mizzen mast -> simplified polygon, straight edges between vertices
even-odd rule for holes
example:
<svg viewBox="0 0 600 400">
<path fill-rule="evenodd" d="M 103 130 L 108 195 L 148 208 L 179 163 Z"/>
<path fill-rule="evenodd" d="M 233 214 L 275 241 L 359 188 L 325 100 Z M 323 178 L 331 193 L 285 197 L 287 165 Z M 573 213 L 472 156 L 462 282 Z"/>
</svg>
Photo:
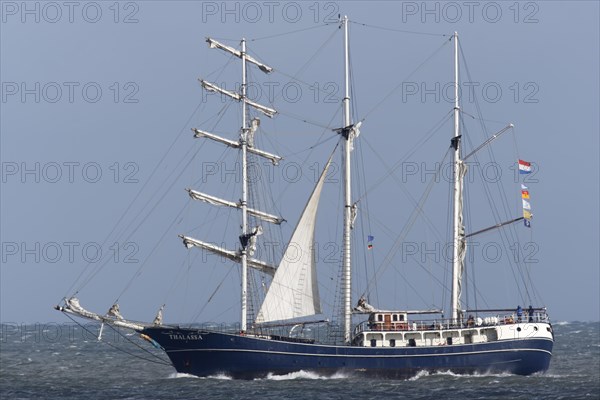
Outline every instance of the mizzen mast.
<svg viewBox="0 0 600 400">
<path fill-rule="evenodd" d="M 453 179 L 454 183 L 453 202 L 453 256 L 451 304 L 452 317 L 453 323 L 459 323 L 461 311 L 461 301 L 460 301 L 464 261 L 466 249 L 465 232 L 463 218 L 463 179 L 466 172 L 466 166 L 460 156 L 460 141 L 461 137 L 460 130 L 459 84 L 458 45 L 458 35 L 456 31 L 453 36 L 454 38 L 454 133 L 451 141 L 451 145 L 454 151 L 454 158 Z"/>
<path fill-rule="evenodd" d="M 353 126 L 350 111 L 350 77 L 349 54 L 348 19 L 345 15 L 340 22 L 344 29 L 344 78 L 345 94 L 342 102 L 343 112 L 343 127 L 339 131 L 344 137 L 343 161 L 344 167 L 344 216 L 342 270 L 342 286 L 343 298 L 342 302 L 343 310 L 344 343 L 349 344 L 351 340 L 352 320 L 351 287 L 351 235 L 353 220 L 356 214 L 356 206 L 352 203 L 351 180 L 351 152 L 353 148 L 353 141 L 359 134 L 360 122 Z"/>
</svg>

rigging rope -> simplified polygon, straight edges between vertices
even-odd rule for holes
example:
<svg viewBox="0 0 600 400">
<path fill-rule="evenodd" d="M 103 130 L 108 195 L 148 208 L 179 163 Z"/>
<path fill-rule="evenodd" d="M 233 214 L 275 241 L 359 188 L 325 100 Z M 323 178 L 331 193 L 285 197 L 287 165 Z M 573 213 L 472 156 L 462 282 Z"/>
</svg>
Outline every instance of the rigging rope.
<svg viewBox="0 0 600 400">
<path fill-rule="evenodd" d="M 257 38 L 249 39 L 251 41 L 257 41 L 274 38 L 296 33 L 300 32 L 304 32 L 310 30 L 316 29 L 331 25 L 336 25 L 339 23 L 335 22 L 331 22 L 333 23 L 326 23 L 312 27 L 304 28 L 296 30 L 285 32 L 275 34 L 267 36 Z"/>
<path fill-rule="evenodd" d="M 415 144 L 412 148 L 408 150 L 406 154 L 399 159 L 392 167 L 388 167 L 384 160 L 369 143 L 370 142 L 365 141 L 372 151 L 377 156 L 387 169 L 387 173 L 380 178 L 358 197 L 358 200 L 360 200 L 380 185 L 390 176 L 395 177 L 394 172 L 403 165 L 403 163 L 432 138 L 442 127 L 449 119 L 451 116 L 452 111 L 450 111 L 441 119 L 427 132 L 425 134 L 421 140 Z M 412 196 L 408 196 L 412 199 Z"/>
<path fill-rule="evenodd" d="M 152 170 L 149 177 L 143 184 L 117 221 L 109 233 L 105 238 L 100 247 L 103 248 L 125 217 L 129 212 L 133 205 L 137 200 L 148 185 L 152 180 L 159 168 L 163 163 L 168 155 L 171 151 L 178 140 L 182 137 L 182 133 L 188 125 L 192 118 L 199 110 L 203 106 L 202 102 L 198 104 L 190 117 L 186 122 L 185 127 L 181 129 L 178 135 L 173 140 L 159 161 Z M 65 298 L 69 297 L 69 296 L 75 288 L 77 284 L 92 265 L 92 262 L 88 262 L 86 266 L 82 270 L 73 283 L 68 289 L 64 297 Z M 79 285 L 74 294 L 77 294 L 84 287 Z M 108 259 L 110 259 L 109 255 Z"/>
<path fill-rule="evenodd" d="M 503 240 L 503 246 L 506 254 L 510 254 L 509 249 L 511 241 L 516 244 L 518 243 L 517 238 L 518 236 L 514 225 L 505 227 L 507 229 L 501 229 L 500 233 Z M 502 222 L 496 203 L 486 180 L 482 178 L 484 189 L 493 213 L 496 223 Z M 511 214 L 506 193 L 502 181 L 499 181 L 498 186 L 500 201 L 503 208 L 505 216 L 510 216 Z M 489 139 L 489 135 L 483 119 L 478 97 L 474 95 L 476 110 L 484 136 L 484 140 Z M 528 287 L 528 282 L 524 275 L 521 267 L 520 259 L 516 261 L 517 269 L 521 278 L 527 297 L 531 299 Z M 519 290 L 519 294 L 522 301 L 525 301 L 521 292 L 519 282 L 515 273 L 515 267 L 509 255 L 508 261 L 512 271 L 515 282 Z M 460 52 L 468 79 L 473 82 L 470 71 L 461 45 L 459 43 Z M 488 147 L 488 153 L 491 160 L 495 163 L 494 155 L 492 149 Z M 476 162 L 479 162 L 477 155 L 475 155 Z M 533 283 L 530 279 L 529 285 L 533 286 Z"/>
<path fill-rule="evenodd" d="M 380 266 L 377 270 L 373 279 L 368 284 L 364 294 L 368 294 L 371 288 L 377 280 L 378 276 L 382 274 L 392 262 L 406 236 L 410 231 L 416 221 L 417 217 L 423 212 L 423 206 L 428 198 L 440 172 L 443 164 L 452 147 L 449 147 L 438 165 L 435 176 L 427 186 L 418 203 L 416 208 L 414 209 L 405 225 L 387 254 Z M 402 278 L 406 281 L 406 279 L 402 274 Z M 419 297 L 421 297 L 419 293 L 415 291 Z"/>
<path fill-rule="evenodd" d="M 434 52 L 423 61 L 410 73 L 402 80 L 380 101 L 364 115 L 361 121 L 365 120 L 396 92 L 400 88 L 401 88 L 404 82 L 405 82 L 413 75 L 417 72 L 427 63 L 443 49 L 450 41 L 445 39 L 441 46 L 437 48 Z"/>
<path fill-rule="evenodd" d="M 142 347 L 138 344 L 132 341 L 121 333 L 110 324 L 105 324 L 107 325 L 121 336 L 134 345 L 139 348 L 143 351 L 158 359 L 159 361 L 154 360 L 149 358 L 143 357 L 124 349 L 118 347 L 106 341 L 101 341 L 105 344 L 117 350 L 136 358 L 142 359 L 142 360 L 158 364 L 166 365 L 171 366 L 172 364 L 164 360 L 160 357 L 146 349 Z M 92 332 L 85 326 L 71 316 L 67 313 L 63 313 L 76 324 L 84 330 L 95 338 L 96 334 Z"/>
<path fill-rule="evenodd" d="M 394 28 L 378 26 L 370 24 L 363 23 L 356 21 L 348 21 L 359 26 L 361 26 L 376 29 L 389 31 L 401 33 L 415 34 L 431 36 L 444 37 L 448 37 L 452 35 L 447 34 L 443 34 L 427 32 L 412 31 L 406 30 L 402 30 Z"/>
</svg>

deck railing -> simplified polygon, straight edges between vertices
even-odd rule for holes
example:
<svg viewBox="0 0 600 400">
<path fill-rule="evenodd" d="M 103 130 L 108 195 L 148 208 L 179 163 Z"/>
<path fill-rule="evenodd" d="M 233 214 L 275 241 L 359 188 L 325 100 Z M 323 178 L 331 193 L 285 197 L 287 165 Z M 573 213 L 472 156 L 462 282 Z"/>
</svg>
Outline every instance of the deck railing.
<svg viewBox="0 0 600 400">
<path fill-rule="evenodd" d="M 441 318 L 435 319 L 408 320 L 403 322 L 367 321 L 362 322 L 355 327 L 354 335 L 364 331 L 417 331 L 451 329 L 461 329 L 492 326 L 506 325 L 518 323 L 549 323 L 550 321 L 545 309 L 536 309 L 530 316 L 526 309 L 519 314 L 516 310 L 510 313 L 502 313 L 490 314 L 480 313 L 469 315 L 465 318 L 459 320 L 445 319 Z"/>
</svg>

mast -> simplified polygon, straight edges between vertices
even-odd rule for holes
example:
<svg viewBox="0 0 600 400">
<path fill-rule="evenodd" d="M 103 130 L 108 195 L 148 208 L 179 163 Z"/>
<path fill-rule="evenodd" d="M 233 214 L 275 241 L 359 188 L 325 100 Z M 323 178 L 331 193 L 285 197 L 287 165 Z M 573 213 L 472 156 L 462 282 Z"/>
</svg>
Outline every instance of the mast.
<svg viewBox="0 0 600 400">
<path fill-rule="evenodd" d="M 454 108 L 454 134 L 451 143 L 454 150 L 454 162 L 453 175 L 454 179 L 453 214 L 453 250 L 452 291 L 451 296 L 452 318 L 453 322 L 458 324 L 460 315 L 460 289 L 462 277 L 462 269 L 464 254 L 464 233 L 462 209 L 462 180 L 464 173 L 463 163 L 460 157 L 460 140 L 461 136 L 459 127 L 460 123 L 459 114 L 460 110 L 459 105 L 459 86 L 458 51 L 458 35 L 456 31 L 454 34 L 454 95 L 455 99 Z"/>
<path fill-rule="evenodd" d="M 283 218 L 255 209 L 248 207 L 248 187 L 247 154 L 251 153 L 268 159 L 276 166 L 282 157 L 257 148 L 249 141 L 249 136 L 255 132 L 261 121 L 256 117 L 249 125 L 248 120 L 248 111 L 249 106 L 270 118 L 274 117 L 278 113 L 275 109 L 259 104 L 247 98 L 247 63 L 253 64 L 266 74 L 272 72 L 273 68 L 259 61 L 246 53 L 246 40 L 242 37 L 241 44 L 241 51 L 210 38 L 205 38 L 210 48 L 220 49 L 242 60 L 242 83 L 239 93 L 224 89 L 203 79 L 199 79 L 204 90 L 219 93 L 241 103 L 242 110 L 242 125 L 240 131 L 239 141 L 234 141 L 224 138 L 212 133 L 192 128 L 195 138 L 206 138 L 233 148 L 241 150 L 242 162 L 242 187 L 241 200 L 237 203 L 189 189 L 188 194 L 194 199 L 206 202 L 218 206 L 224 206 L 241 209 L 242 213 L 241 233 L 239 237 L 241 247 L 239 251 L 228 250 L 187 236 L 180 235 L 186 248 L 199 247 L 241 264 L 241 332 L 245 332 L 247 328 L 247 294 L 248 266 L 273 276 L 275 271 L 275 267 L 265 262 L 252 258 L 257 235 L 261 235 L 262 229 L 259 225 L 254 229 L 248 229 L 248 214 L 270 223 L 281 224 Z"/>
<path fill-rule="evenodd" d="M 344 28 L 344 64 L 345 86 L 345 95 L 343 101 L 343 123 L 345 139 L 344 146 L 344 221 L 343 244 L 343 278 L 342 283 L 343 293 L 344 323 L 344 343 L 350 343 L 352 317 L 351 300 L 351 216 L 352 210 L 351 187 L 351 144 L 352 138 L 350 108 L 349 77 L 349 57 L 348 34 L 348 19 L 345 15 L 342 20 L 342 24 Z"/>
<path fill-rule="evenodd" d="M 240 141 L 242 156 L 242 191 L 241 206 L 242 216 L 241 235 L 240 237 L 242 246 L 241 251 L 241 332 L 247 331 L 247 276 L 248 272 L 247 259 L 248 230 L 247 211 L 247 193 L 248 189 L 247 176 L 247 141 L 248 135 L 247 118 L 246 93 L 247 85 L 246 80 L 247 76 L 246 69 L 246 40 L 242 37 L 241 44 L 242 76 L 241 94 L 242 118 L 242 125 L 240 135 Z"/>
</svg>

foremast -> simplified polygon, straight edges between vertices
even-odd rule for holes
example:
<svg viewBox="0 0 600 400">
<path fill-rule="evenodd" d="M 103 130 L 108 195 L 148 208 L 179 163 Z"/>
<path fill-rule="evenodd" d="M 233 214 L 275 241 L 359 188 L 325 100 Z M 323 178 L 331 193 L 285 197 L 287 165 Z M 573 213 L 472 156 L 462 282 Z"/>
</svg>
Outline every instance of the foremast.
<svg viewBox="0 0 600 400">
<path fill-rule="evenodd" d="M 460 141 L 461 137 L 460 130 L 459 84 L 458 45 L 458 35 L 456 31 L 453 36 L 454 40 L 454 132 L 451 144 L 454 153 L 453 170 L 453 180 L 454 184 L 453 195 L 453 256 L 451 304 L 452 318 L 453 322 L 458 324 L 461 317 L 461 300 L 460 302 L 464 260 L 466 250 L 465 231 L 463 221 L 463 179 L 466 172 L 466 166 L 461 158 L 460 149 L 461 151 Z"/>
<path fill-rule="evenodd" d="M 251 215 L 264 221 L 279 224 L 284 220 L 282 218 L 248 207 L 248 186 L 247 155 L 251 153 L 269 159 L 275 165 L 282 159 L 278 156 L 255 148 L 252 138 L 260 122 L 257 118 L 248 122 L 248 111 L 249 105 L 270 118 L 276 114 L 276 110 L 256 103 L 247 98 L 247 62 L 252 63 L 265 73 L 270 73 L 273 69 L 250 56 L 246 52 L 246 40 L 242 38 L 240 50 L 225 45 L 210 38 L 206 38 L 210 47 L 223 50 L 241 59 L 242 63 L 242 81 L 239 93 L 228 91 L 204 80 L 200 80 L 204 89 L 222 94 L 240 102 L 242 115 L 242 122 L 238 141 L 232 141 L 198 129 L 193 129 L 196 138 L 207 138 L 240 150 L 242 161 L 242 185 L 240 202 L 236 203 L 192 190 L 188 188 L 189 197 L 215 205 L 233 207 L 241 210 L 241 232 L 239 238 L 241 245 L 239 251 L 232 251 L 189 237 L 181 236 L 187 247 L 195 246 L 212 252 L 241 264 L 241 304 L 240 327 L 241 332 L 245 332 L 247 328 L 248 312 L 248 268 L 251 267 L 273 276 L 276 268 L 262 261 L 251 258 L 256 244 L 256 237 L 262 233 L 262 227 L 249 228 L 248 215 Z"/>
</svg>

